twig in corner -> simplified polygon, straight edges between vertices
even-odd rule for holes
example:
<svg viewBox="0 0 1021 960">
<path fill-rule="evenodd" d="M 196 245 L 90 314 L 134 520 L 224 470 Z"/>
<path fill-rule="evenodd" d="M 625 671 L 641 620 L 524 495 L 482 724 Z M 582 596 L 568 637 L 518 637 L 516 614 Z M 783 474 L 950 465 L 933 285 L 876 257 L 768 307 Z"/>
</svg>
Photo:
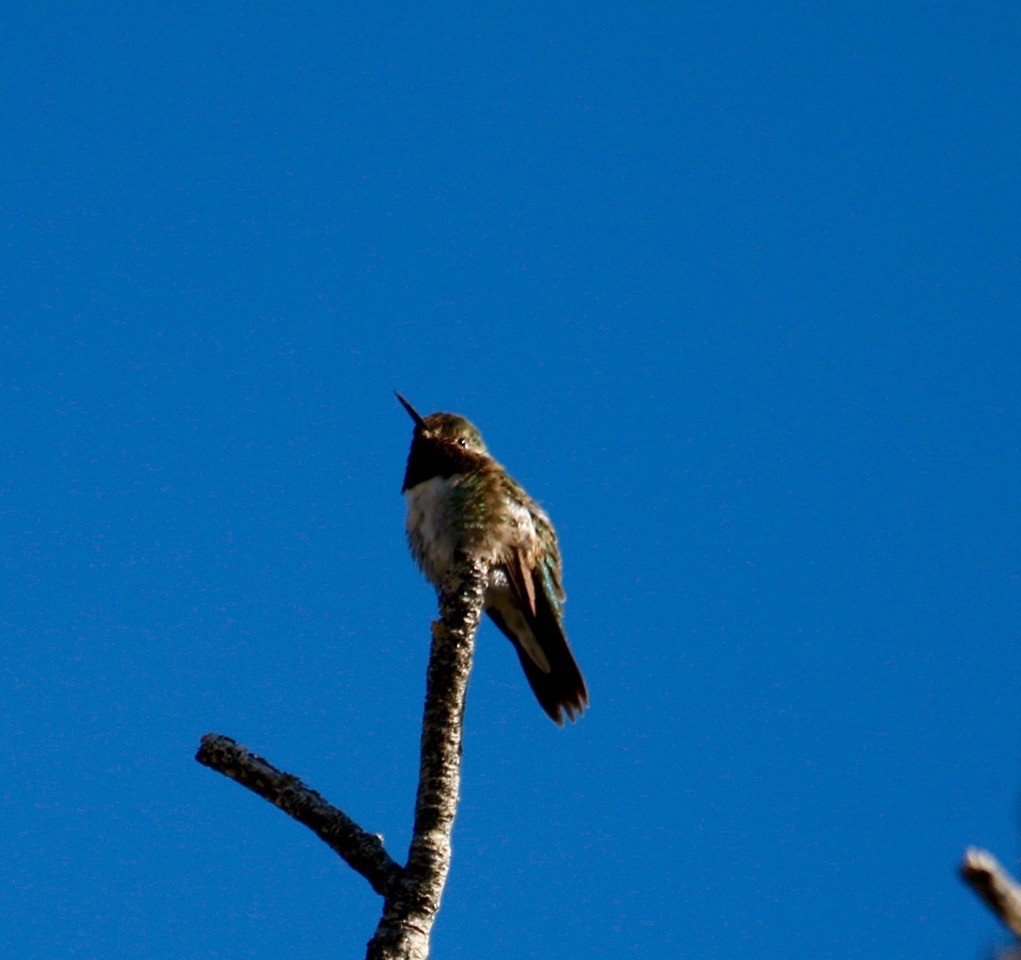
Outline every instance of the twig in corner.
<svg viewBox="0 0 1021 960">
<path fill-rule="evenodd" d="M 1021 940 L 1021 888 L 990 852 L 975 848 L 968 848 L 965 853 L 960 870 L 961 877 L 989 907 L 1009 930 Z"/>
</svg>

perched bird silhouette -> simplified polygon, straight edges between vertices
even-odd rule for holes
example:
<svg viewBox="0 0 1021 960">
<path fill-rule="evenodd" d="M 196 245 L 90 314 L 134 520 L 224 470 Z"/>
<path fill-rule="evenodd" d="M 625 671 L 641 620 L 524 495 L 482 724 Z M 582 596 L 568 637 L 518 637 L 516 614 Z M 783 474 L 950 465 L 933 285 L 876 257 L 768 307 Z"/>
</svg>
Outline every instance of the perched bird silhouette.
<svg viewBox="0 0 1021 960">
<path fill-rule="evenodd" d="M 560 726 L 566 714 L 573 722 L 589 704 L 586 685 L 565 636 L 563 624 L 564 593 L 561 580 L 561 560 L 555 531 L 546 513 L 489 453 L 478 430 L 462 416 L 438 412 L 422 418 L 401 394 L 395 394 L 415 423 L 402 490 L 407 503 L 407 536 L 412 555 L 427 578 L 439 589 L 453 562 L 455 551 L 462 550 L 486 564 L 489 578 L 485 596 L 485 611 L 513 644 L 530 685 L 543 710 Z"/>
</svg>

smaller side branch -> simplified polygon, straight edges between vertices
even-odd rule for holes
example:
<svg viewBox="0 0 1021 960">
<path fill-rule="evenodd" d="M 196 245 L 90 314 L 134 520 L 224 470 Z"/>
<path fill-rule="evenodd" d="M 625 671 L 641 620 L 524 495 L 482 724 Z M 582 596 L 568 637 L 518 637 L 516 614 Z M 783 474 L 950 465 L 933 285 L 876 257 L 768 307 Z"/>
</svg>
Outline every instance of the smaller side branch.
<svg viewBox="0 0 1021 960">
<path fill-rule="evenodd" d="M 967 848 L 960 869 L 961 877 L 1016 937 L 1021 938 L 1021 887 L 989 852 L 976 848 Z"/>
<path fill-rule="evenodd" d="M 297 777 L 279 770 L 229 737 L 211 733 L 203 736 L 196 758 L 202 764 L 234 780 L 273 804 L 310 829 L 337 853 L 352 868 L 366 878 L 375 891 L 384 896 L 404 874 L 404 869 L 391 858 L 384 848 L 381 837 L 368 833 L 341 811 L 327 802 L 321 795 L 305 786 Z"/>
</svg>

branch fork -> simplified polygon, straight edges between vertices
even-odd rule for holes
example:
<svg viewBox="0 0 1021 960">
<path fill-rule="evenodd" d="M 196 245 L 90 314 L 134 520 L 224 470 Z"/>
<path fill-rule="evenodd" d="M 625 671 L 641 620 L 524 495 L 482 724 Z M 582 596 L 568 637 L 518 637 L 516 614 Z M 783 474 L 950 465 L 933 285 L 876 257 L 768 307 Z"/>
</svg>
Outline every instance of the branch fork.
<svg viewBox="0 0 1021 960">
<path fill-rule="evenodd" d="M 213 733 L 203 736 L 196 760 L 234 780 L 271 803 L 314 832 L 384 898 L 382 918 L 367 947 L 366 960 L 423 960 L 428 956 L 430 935 L 439 907 L 451 860 L 451 837 L 459 796 L 465 698 L 488 575 L 481 563 L 461 553 L 456 559 L 440 594 L 440 620 L 433 622 L 421 743 L 420 770 L 412 837 L 406 864 L 401 866 L 386 850 L 381 836 L 368 832 L 293 775 L 280 770 L 228 737 Z"/>
</svg>

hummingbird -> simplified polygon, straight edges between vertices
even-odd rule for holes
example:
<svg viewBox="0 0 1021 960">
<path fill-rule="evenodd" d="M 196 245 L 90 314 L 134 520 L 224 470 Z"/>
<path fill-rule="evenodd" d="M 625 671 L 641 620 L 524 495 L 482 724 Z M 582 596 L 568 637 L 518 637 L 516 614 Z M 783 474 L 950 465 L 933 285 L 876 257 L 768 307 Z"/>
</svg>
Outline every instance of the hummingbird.
<svg viewBox="0 0 1021 960">
<path fill-rule="evenodd" d="M 407 505 L 406 531 L 411 553 L 427 579 L 439 590 L 459 549 L 482 561 L 489 571 L 484 600 L 486 613 L 512 643 L 540 707 L 560 726 L 565 714 L 573 721 L 582 714 L 589 701 L 586 686 L 564 632 L 561 560 L 556 534 L 547 514 L 490 454 L 476 426 L 457 414 L 438 412 L 422 417 L 399 392 L 395 395 L 415 423 L 402 489 Z"/>
</svg>

